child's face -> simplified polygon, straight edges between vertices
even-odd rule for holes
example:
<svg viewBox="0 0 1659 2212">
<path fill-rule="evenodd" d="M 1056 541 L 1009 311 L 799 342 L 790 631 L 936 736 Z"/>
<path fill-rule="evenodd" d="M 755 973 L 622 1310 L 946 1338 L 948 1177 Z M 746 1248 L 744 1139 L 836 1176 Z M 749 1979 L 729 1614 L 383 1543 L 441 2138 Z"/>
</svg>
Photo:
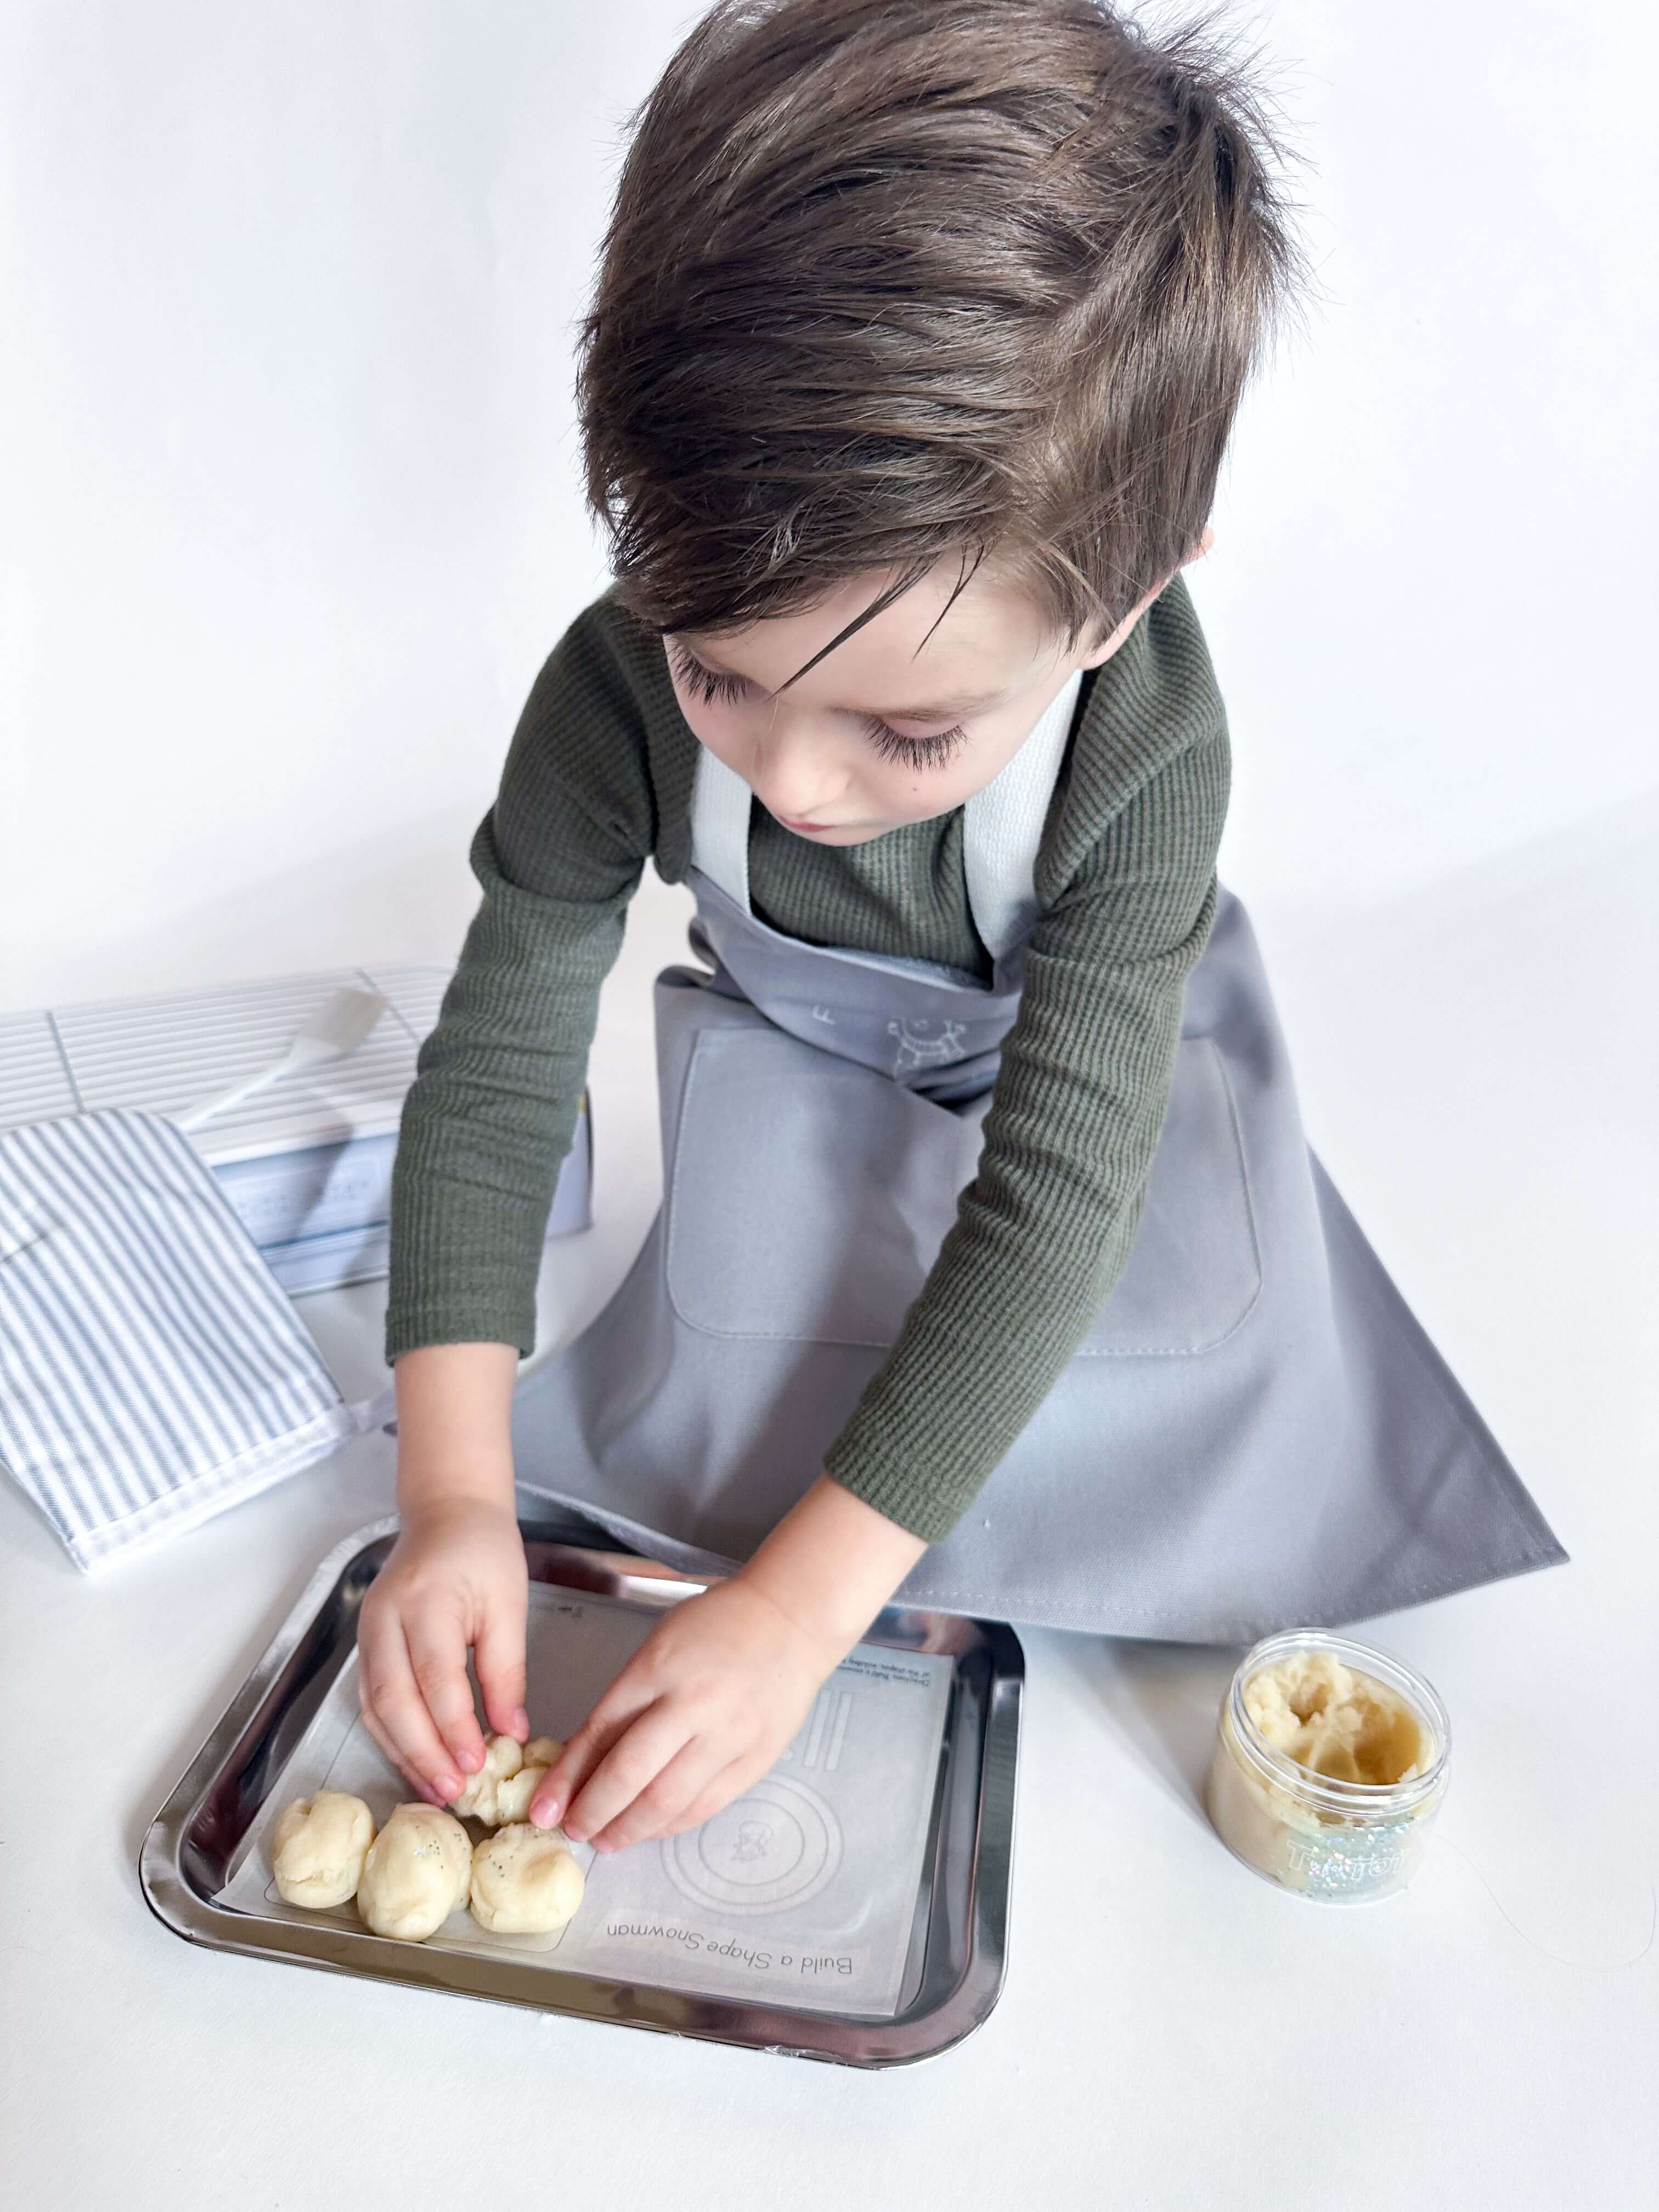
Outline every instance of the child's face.
<svg viewBox="0 0 1659 2212">
<path fill-rule="evenodd" d="M 986 562 L 939 619 L 958 575 L 954 563 L 940 565 L 784 690 L 778 688 L 866 607 L 890 580 L 880 573 L 853 580 L 806 612 L 781 615 L 726 631 L 676 633 L 665 644 L 678 703 L 697 739 L 746 781 L 771 814 L 791 832 L 829 846 L 860 844 L 901 825 L 950 811 L 990 782 L 1012 756 L 1075 669 L 1098 665 L 1119 647 L 1153 592 L 1103 642 L 1063 650 L 1024 593 L 988 574 Z"/>
</svg>

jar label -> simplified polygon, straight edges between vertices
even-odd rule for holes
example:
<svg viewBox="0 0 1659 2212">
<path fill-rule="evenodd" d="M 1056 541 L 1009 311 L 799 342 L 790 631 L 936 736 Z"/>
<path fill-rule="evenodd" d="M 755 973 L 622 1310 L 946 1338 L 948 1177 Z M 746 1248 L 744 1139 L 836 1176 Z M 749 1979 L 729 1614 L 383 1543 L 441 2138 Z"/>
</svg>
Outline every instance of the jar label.
<svg viewBox="0 0 1659 2212">
<path fill-rule="evenodd" d="M 1355 1830 L 1332 1830 L 1316 1838 L 1304 1835 L 1286 1836 L 1281 1847 L 1286 1868 L 1308 1893 L 1328 1895 L 1350 1895 L 1384 1886 L 1399 1875 L 1406 1861 L 1407 1839 L 1416 1822 L 1408 1818 Z"/>
</svg>

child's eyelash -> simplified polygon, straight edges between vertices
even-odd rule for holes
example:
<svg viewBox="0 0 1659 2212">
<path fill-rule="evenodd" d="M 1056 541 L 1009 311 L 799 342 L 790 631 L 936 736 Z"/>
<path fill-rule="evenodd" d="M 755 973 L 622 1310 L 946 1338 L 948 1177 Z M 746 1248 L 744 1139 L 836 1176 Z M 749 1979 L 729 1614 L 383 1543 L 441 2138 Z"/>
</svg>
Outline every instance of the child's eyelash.
<svg viewBox="0 0 1659 2212">
<path fill-rule="evenodd" d="M 719 698 L 735 699 L 741 696 L 747 688 L 745 679 L 711 670 L 697 660 L 678 641 L 669 641 L 669 651 L 679 674 L 689 688 L 697 690 L 707 702 Z"/>
<path fill-rule="evenodd" d="M 966 730 L 961 726 L 922 738 L 902 734 L 878 718 L 870 718 L 866 725 L 873 747 L 882 757 L 915 769 L 942 767 L 952 759 L 966 738 Z M 749 688 L 746 679 L 708 668 L 676 641 L 669 641 L 669 651 L 682 680 L 709 703 L 718 699 L 734 701 L 744 696 Z"/>
<path fill-rule="evenodd" d="M 967 737 L 962 726 L 923 738 L 908 736 L 874 719 L 866 726 L 874 749 L 884 757 L 916 769 L 944 767 L 954 757 Z"/>
</svg>

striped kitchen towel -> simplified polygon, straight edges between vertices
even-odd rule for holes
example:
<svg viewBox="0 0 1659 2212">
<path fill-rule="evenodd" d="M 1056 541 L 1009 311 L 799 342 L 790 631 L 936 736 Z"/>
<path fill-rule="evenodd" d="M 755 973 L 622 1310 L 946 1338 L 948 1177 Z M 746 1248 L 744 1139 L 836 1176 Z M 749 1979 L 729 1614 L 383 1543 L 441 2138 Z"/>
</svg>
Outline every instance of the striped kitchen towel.
<svg viewBox="0 0 1659 2212">
<path fill-rule="evenodd" d="M 0 1135 L 0 1460 L 85 1570 L 192 1527 L 296 1472 L 351 1436 L 391 1418 L 392 1396 L 348 1405 L 304 1326 L 188 1139 L 161 1115 L 110 1109 L 15 1127 Z"/>
</svg>

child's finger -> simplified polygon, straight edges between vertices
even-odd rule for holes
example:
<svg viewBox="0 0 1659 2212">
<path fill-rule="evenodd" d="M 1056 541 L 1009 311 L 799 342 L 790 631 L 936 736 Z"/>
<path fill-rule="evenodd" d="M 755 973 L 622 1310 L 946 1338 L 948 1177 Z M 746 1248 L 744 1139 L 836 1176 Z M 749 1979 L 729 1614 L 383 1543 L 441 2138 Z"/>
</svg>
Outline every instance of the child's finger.
<svg viewBox="0 0 1659 2212">
<path fill-rule="evenodd" d="M 399 1755 L 365 1703 L 362 1711 L 364 1725 L 389 1763 L 396 1768 L 413 1792 L 423 1802 L 441 1808 L 446 1802 L 432 1786 L 413 1772 Z"/>
<path fill-rule="evenodd" d="M 395 1614 L 382 1621 L 364 1613 L 361 1637 L 363 1704 L 388 1739 L 393 1756 L 411 1773 L 437 1790 L 446 1804 L 459 1796 L 464 1784 L 440 1737 L 415 1681 L 402 1625 Z"/>
<path fill-rule="evenodd" d="M 687 1741 L 690 1731 L 684 1717 L 669 1705 L 653 1705 L 618 1736 L 570 1804 L 562 1825 L 573 1841 L 595 1838 L 655 1779 Z"/>
<path fill-rule="evenodd" d="M 466 1670 L 467 1641 L 458 1620 L 445 1612 L 418 1612 L 405 1622 L 404 1633 L 415 1684 L 449 1756 L 465 1775 L 477 1771 L 484 1763 L 484 1747 Z"/>
<path fill-rule="evenodd" d="M 568 1741 L 558 1760 L 544 1778 L 531 1804 L 529 1817 L 533 1823 L 548 1827 L 559 1825 L 564 1813 L 602 1758 L 632 1722 L 654 1701 L 654 1694 L 641 1683 L 636 1689 L 629 1684 L 629 1671 L 624 1668 Z"/>
<path fill-rule="evenodd" d="M 620 1850 L 673 1832 L 688 1823 L 680 1817 L 708 1786 L 726 1762 L 723 1750 L 706 1739 L 693 1738 L 674 1754 L 654 1778 L 619 1815 L 591 1838 L 596 1847 L 606 1850 Z"/>
<path fill-rule="evenodd" d="M 767 1771 L 770 1762 L 747 1753 L 718 1770 L 664 1832 L 678 1833 L 699 1825 L 722 1811 Z"/>
<path fill-rule="evenodd" d="M 526 1711 L 526 1638 L 527 1600 L 521 1592 L 517 1605 L 495 1601 L 473 1644 L 476 1668 L 490 1729 L 523 1743 L 530 1733 Z"/>
</svg>

